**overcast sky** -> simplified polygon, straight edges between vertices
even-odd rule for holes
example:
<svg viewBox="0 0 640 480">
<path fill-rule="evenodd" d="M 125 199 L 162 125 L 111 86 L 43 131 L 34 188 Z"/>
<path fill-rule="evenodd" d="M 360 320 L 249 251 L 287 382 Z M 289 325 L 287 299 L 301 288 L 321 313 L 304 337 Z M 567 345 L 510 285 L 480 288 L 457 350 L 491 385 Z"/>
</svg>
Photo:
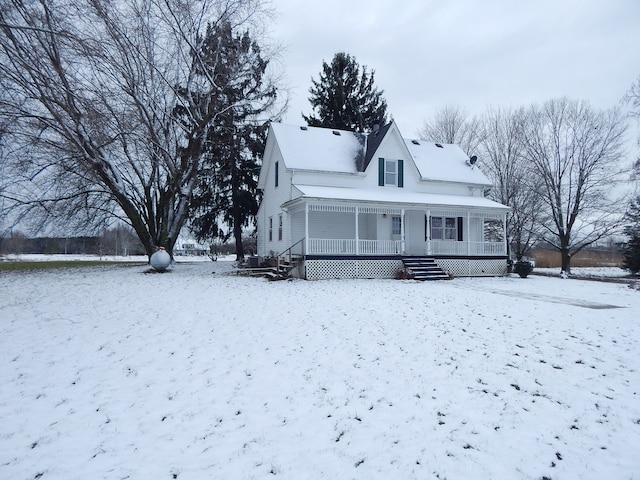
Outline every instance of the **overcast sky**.
<svg viewBox="0 0 640 480">
<path fill-rule="evenodd" d="M 541 0 L 524 2 L 509 0 L 407 0 L 400 2 L 385 0 L 272 0 L 277 13 L 270 34 L 285 47 L 281 59 L 291 93 L 289 110 L 283 121 L 302 125 L 301 112 L 312 113 L 307 97 L 312 78 L 318 80 L 323 60 L 330 62 L 336 52 L 343 51 L 355 57 L 359 64 L 375 70 L 375 81 L 388 103 L 388 111 L 394 118 L 404 136 L 411 137 L 436 110 L 446 105 L 458 105 L 472 114 L 482 114 L 488 105 L 503 106 L 529 105 L 562 96 L 590 101 L 593 106 L 605 109 L 616 105 L 640 73 L 640 0 Z"/>
</svg>

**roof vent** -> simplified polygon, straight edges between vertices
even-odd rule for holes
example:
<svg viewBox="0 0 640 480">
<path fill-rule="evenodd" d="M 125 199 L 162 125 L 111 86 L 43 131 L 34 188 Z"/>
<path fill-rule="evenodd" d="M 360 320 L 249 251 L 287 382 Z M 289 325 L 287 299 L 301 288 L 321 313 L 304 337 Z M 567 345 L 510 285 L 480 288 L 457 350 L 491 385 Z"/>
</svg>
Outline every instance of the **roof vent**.
<svg viewBox="0 0 640 480">
<path fill-rule="evenodd" d="M 468 162 L 466 163 L 472 167 L 475 165 L 478 159 L 476 155 L 472 155 L 467 161 Z"/>
<path fill-rule="evenodd" d="M 300 129 L 304 131 L 307 131 L 308 129 L 308 127 L 306 126 L 300 126 Z"/>
<path fill-rule="evenodd" d="M 335 130 L 333 130 L 332 133 L 337 136 L 339 136 L 342 134 L 339 131 Z"/>
<path fill-rule="evenodd" d="M 438 143 L 436 143 L 435 146 L 439 148 L 444 148 L 442 144 Z"/>
<path fill-rule="evenodd" d="M 414 139 L 413 141 L 412 139 L 412 143 L 415 145 L 420 145 L 419 141 Z"/>
</svg>

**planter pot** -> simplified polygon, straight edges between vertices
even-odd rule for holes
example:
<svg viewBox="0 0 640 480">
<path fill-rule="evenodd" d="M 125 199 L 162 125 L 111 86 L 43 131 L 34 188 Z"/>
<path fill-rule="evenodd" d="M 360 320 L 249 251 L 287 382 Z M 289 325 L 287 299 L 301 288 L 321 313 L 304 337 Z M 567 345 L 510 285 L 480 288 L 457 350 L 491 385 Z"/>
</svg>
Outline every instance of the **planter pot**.
<svg viewBox="0 0 640 480">
<path fill-rule="evenodd" d="M 518 274 L 521 278 L 526 278 L 529 273 L 533 270 L 533 266 L 531 262 L 525 261 L 520 261 L 515 263 L 513 267 L 513 271 Z"/>
</svg>

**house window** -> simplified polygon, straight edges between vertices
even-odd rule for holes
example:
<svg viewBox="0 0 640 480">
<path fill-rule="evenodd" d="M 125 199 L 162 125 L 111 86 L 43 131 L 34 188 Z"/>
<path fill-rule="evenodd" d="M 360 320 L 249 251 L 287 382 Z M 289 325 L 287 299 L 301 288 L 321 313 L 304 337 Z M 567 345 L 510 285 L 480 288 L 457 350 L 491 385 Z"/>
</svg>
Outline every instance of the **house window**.
<svg viewBox="0 0 640 480">
<path fill-rule="evenodd" d="M 283 226 L 283 218 L 281 213 L 279 216 L 279 221 L 278 236 L 278 240 L 280 241 L 282 240 Z"/>
<path fill-rule="evenodd" d="M 271 217 L 269 217 L 269 230 L 268 237 L 269 241 L 272 241 L 273 239 L 273 218 Z"/>
<path fill-rule="evenodd" d="M 385 160 L 385 185 L 390 185 L 395 186 L 397 183 L 397 162 L 394 160 Z"/>
<path fill-rule="evenodd" d="M 379 172 L 378 182 L 379 186 L 392 186 L 403 187 L 403 160 L 400 160 L 379 158 Z"/>
<path fill-rule="evenodd" d="M 276 161 L 275 164 L 275 187 L 278 187 L 279 183 L 279 162 Z"/>
<path fill-rule="evenodd" d="M 462 232 L 462 227 L 461 223 L 457 217 L 431 217 L 431 240 L 462 240 L 461 236 Z"/>
<path fill-rule="evenodd" d="M 400 216 L 393 216 L 392 219 L 392 235 L 395 236 L 400 236 L 401 234 L 402 220 Z"/>
</svg>

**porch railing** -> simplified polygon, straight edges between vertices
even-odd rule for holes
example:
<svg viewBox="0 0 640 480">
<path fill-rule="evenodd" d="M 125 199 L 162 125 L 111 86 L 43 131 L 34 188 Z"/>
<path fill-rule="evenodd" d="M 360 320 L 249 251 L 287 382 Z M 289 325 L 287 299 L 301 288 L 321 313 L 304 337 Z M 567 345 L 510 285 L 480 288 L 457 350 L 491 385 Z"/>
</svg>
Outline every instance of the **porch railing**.
<svg viewBox="0 0 640 480">
<path fill-rule="evenodd" d="M 344 239 L 309 239 L 308 248 L 308 254 L 354 255 L 397 254 L 401 254 L 401 242 L 393 240 L 366 240 Z"/>
<path fill-rule="evenodd" d="M 317 239 L 309 238 L 307 254 L 346 255 L 393 255 L 402 254 L 402 242 L 398 240 L 366 240 L 344 239 Z M 477 242 L 455 241 L 431 241 L 431 248 L 430 253 L 434 255 L 487 255 L 491 256 L 506 255 L 505 244 L 501 242 Z"/>
<path fill-rule="evenodd" d="M 434 255 L 444 254 L 461 255 L 505 255 L 505 246 L 504 242 L 477 242 L 455 241 L 445 241 L 431 240 L 431 250 Z"/>
</svg>

